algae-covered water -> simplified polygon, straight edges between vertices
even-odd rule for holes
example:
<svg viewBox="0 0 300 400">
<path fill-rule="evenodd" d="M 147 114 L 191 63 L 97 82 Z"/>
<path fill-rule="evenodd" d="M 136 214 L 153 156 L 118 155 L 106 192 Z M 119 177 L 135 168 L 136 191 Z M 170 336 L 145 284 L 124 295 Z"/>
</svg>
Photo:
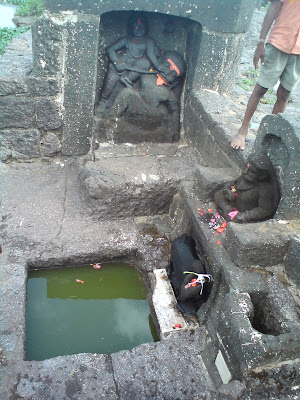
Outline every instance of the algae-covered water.
<svg viewBox="0 0 300 400">
<path fill-rule="evenodd" d="M 109 354 L 126 349 L 130 349 L 142 343 L 157 341 L 158 339 L 146 299 L 147 290 L 143 282 L 141 274 L 131 265 L 122 263 L 103 264 L 100 269 L 95 269 L 91 266 L 63 268 L 56 268 L 45 270 L 30 270 L 28 275 L 26 313 L 26 360 L 42 360 L 61 355 L 67 355 L 81 353 L 98 353 Z"/>
</svg>

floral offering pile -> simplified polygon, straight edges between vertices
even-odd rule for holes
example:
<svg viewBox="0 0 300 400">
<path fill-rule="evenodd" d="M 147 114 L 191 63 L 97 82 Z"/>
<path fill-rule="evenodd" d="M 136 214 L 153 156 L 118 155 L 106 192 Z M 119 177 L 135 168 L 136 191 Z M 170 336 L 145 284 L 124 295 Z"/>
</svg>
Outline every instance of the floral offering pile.
<svg viewBox="0 0 300 400">
<path fill-rule="evenodd" d="M 227 226 L 227 223 L 223 217 L 216 211 L 215 211 L 211 208 L 207 209 L 209 210 L 203 210 L 205 209 L 198 208 L 197 212 L 198 210 L 199 219 L 203 222 L 207 223 L 210 229 L 213 230 L 216 235 L 222 234 L 225 230 Z M 219 244 L 222 242 L 218 241 L 215 243 Z"/>
</svg>

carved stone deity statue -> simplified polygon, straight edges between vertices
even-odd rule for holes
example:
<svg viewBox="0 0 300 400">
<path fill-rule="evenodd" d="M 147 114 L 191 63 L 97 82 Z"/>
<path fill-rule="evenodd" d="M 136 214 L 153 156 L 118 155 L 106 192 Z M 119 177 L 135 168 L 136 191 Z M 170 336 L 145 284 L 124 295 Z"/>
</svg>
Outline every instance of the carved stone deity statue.
<svg viewBox="0 0 300 400">
<path fill-rule="evenodd" d="M 173 51 L 163 51 L 157 67 L 158 72 L 155 74 L 142 74 L 139 80 L 139 86 L 138 91 L 131 88 L 126 88 L 119 93 L 109 114 L 123 118 L 123 123 L 130 125 L 144 131 L 153 131 L 161 129 L 167 132 L 168 141 L 174 141 L 179 139 L 180 123 L 180 97 L 182 90 L 186 68 L 186 64 L 184 59 L 180 53 Z"/>
<path fill-rule="evenodd" d="M 118 93 L 125 87 L 130 87 L 139 79 L 141 72 L 147 72 L 151 66 L 156 69 L 158 62 L 159 50 L 153 38 L 148 36 L 148 23 L 146 18 L 140 14 L 136 13 L 128 20 L 128 35 L 119 39 L 106 48 L 106 53 L 109 61 L 109 65 L 101 92 L 100 99 L 95 111 L 97 115 L 101 116 L 101 113 L 110 108 Z"/>
<path fill-rule="evenodd" d="M 271 162 L 268 156 L 261 153 L 253 154 L 249 155 L 247 167 L 245 171 L 230 188 L 226 188 L 215 193 L 214 198 L 216 205 L 226 219 L 231 220 L 238 223 L 265 220 L 273 217 L 277 209 L 280 198 L 280 190 L 275 171 Z"/>
<path fill-rule="evenodd" d="M 108 47 L 106 51 L 109 60 L 109 64 L 100 95 L 100 99 L 95 111 L 97 127 L 95 131 L 102 140 L 108 139 L 117 142 L 126 142 L 137 143 L 146 141 L 159 142 L 173 142 L 178 140 L 180 136 L 180 99 L 187 67 L 184 58 L 179 52 L 170 50 L 160 51 L 152 38 L 148 36 L 148 23 L 142 14 L 135 14 L 128 20 L 129 35 L 121 38 Z"/>
</svg>

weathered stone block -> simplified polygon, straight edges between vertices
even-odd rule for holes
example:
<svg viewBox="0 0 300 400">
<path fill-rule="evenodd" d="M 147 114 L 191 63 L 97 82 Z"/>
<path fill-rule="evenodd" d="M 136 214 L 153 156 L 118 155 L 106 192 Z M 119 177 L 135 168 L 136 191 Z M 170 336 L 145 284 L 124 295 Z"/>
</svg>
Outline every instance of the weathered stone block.
<svg viewBox="0 0 300 400">
<path fill-rule="evenodd" d="M 300 329 L 300 321 L 296 304 L 292 295 L 282 282 L 280 282 L 277 276 L 272 276 L 267 278 L 268 286 L 268 294 L 263 301 L 256 305 L 256 323 L 261 331 L 265 333 L 277 336 L 283 334 L 292 333 Z"/>
<path fill-rule="evenodd" d="M 40 129 L 45 130 L 58 129 L 62 124 L 62 119 L 60 115 L 60 110 L 57 104 L 51 100 L 47 99 L 43 99 L 38 101 L 36 106 L 37 114 L 37 125 Z"/>
<path fill-rule="evenodd" d="M 37 157 L 41 156 L 40 155 L 40 134 L 39 130 L 35 129 L 21 130 L 12 129 L 8 130 L 4 130 L 0 131 L 1 153 L 6 154 L 8 149 L 12 149 L 18 153 L 17 158 L 25 158 L 21 156 Z"/>
<path fill-rule="evenodd" d="M 64 103 L 66 110 L 64 118 L 64 125 L 62 143 L 62 151 L 64 155 L 80 155 L 88 153 L 91 145 L 90 140 L 93 123 L 94 104 L 95 98 L 97 69 L 98 41 L 98 35 L 100 19 L 99 16 L 89 16 L 87 19 L 67 24 L 67 44 L 65 64 L 65 73 L 68 79 L 65 84 Z"/>
<path fill-rule="evenodd" d="M 34 126 L 35 120 L 35 104 L 34 100 L 27 99 L 23 98 L 0 98 L 0 113 L 1 117 L 0 122 L 0 128 L 8 128 L 12 127 L 17 128 L 29 128 Z"/>
<path fill-rule="evenodd" d="M 116 145 L 101 144 L 95 155 L 95 161 L 86 163 L 82 168 L 80 174 L 80 183 L 92 213 L 101 217 L 122 218 L 126 215 L 151 215 L 162 214 L 168 211 L 170 203 L 177 191 L 180 183 L 190 178 L 197 162 L 196 152 L 187 146 L 180 147 L 170 144 L 164 145 L 160 144 L 124 145 Z"/>
<path fill-rule="evenodd" d="M 57 80 L 53 78 L 44 78 L 30 77 L 26 79 L 26 82 L 30 91 L 30 93 L 34 96 L 55 96 L 59 91 L 59 85 Z"/>
<path fill-rule="evenodd" d="M 282 263 L 288 247 L 289 242 L 288 233 L 286 232 L 271 221 L 245 224 L 239 224 L 232 222 L 229 223 L 226 230 L 225 242 L 224 244 L 233 262 L 242 267 L 248 267 L 252 265 L 258 265 L 262 266 L 275 265 Z"/>
<path fill-rule="evenodd" d="M 62 33 L 63 29 L 61 24 L 57 24 L 50 19 L 44 18 L 40 18 L 32 26 L 32 30 L 33 40 L 32 44 L 33 60 L 33 71 L 36 76 L 55 76 L 62 72 L 64 46 L 62 40 Z"/>
<path fill-rule="evenodd" d="M 24 81 L 22 79 L 14 78 L 5 75 L 1 75 L 0 80 L 0 96 L 4 96 L 14 94 L 22 94 L 28 92 L 28 88 Z"/>
<path fill-rule="evenodd" d="M 205 0 L 173 2 L 158 0 L 152 0 L 150 4 L 140 0 L 134 2 L 134 7 L 135 11 L 159 12 L 192 19 L 201 23 L 205 28 L 219 32 L 246 32 L 249 26 L 252 14 L 257 4 L 257 1 L 247 0 Z M 88 14 L 95 14 L 100 15 L 106 12 L 119 10 L 132 11 L 132 4 L 126 0 L 115 0 L 96 2 L 93 0 L 87 0 L 83 2 L 79 2 L 75 0 L 65 0 L 58 2 L 55 0 L 44 0 L 45 6 L 49 11 L 56 13 L 64 11 L 76 11 Z"/>
<path fill-rule="evenodd" d="M 236 37 L 232 35 L 217 34 L 216 32 L 203 32 L 202 37 L 200 50 L 196 68 L 193 89 L 196 91 L 202 88 L 206 88 L 220 92 L 223 92 L 229 89 L 232 85 L 237 73 L 237 65 L 236 60 L 240 58 L 241 52 L 242 37 Z"/>
<path fill-rule="evenodd" d="M 300 287 L 300 235 L 299 235 L 292 238 L 290 244 L 287 254 L 287 255 L 284 261 L 285 269 L 288 276 L 290 278 Z"/>
<path fill-rule="evenodd" d="M 214 195 L 217 191 L 222 189 L 225 185 L 229 185 L 235 181 L 239 175 L 237 171 L 233 169 L 227 168 L 211 168 L 200 166 L 198 166 L 195 172 L 195 178 L 194 187 L 199 199 L 205 202 L 212 201 Z"/>
<path fill-rule="evenodd" d="M 235 364 L 239 365 L 241 372 L 244 373 L 259 366 L 266 365 L 272 362 L 281 361 L 285 359 L 295 359 L 300 349 L 299 334 L 299 328 L 293 332 L 276 336 L 264 334 L 253 328 L 252 324 L 254 313 L 253 305 L 249 294 L 245 293 L 228 293 L 224 298 L 217 328 L 218 336 L 221 348 L 226 349 L 224 353 L 230 364 Z"/>
<path fill-rule="evenodd" d="M 236 120 L 230 113 L 231 103 L 227 101 L 225 96 L 204 89 L 196 93 L 191 93 L 185 107 L 183 121 L 185 132 L 188 137 L 196 148 L 200 151 L 204 161 L 209 167 L 228 168 L 237 167 L 243 170 L 251 148 L 249 145 L 244 152 L 232 150 L 231 142 L 237 129 Z"/>
<path fill-rule="evenodd" d="M 46 136 L 44 140 L 44 156 L 49 157 L 50 157 L 58 153 L 61 149 L 61 145 L 59 137 L 54 133 L 53 132 L 49 132 Z"/>
<path fill-rule="evenodd" d="M 155 158 L 151 157 L 144 158 L 138 157 L 131 158 L 125 157 L 121 158 L 87 163 L 81 173 L 80 179 L 82 188 L 86 198 L 93 213 L 100 217 L 121 218 L 131 215 L 142 215 L 161 214 L 167 212 L 170 203 L 177 189 L 178 182 L 168 181 L 161 178 Z"/>
</svg>

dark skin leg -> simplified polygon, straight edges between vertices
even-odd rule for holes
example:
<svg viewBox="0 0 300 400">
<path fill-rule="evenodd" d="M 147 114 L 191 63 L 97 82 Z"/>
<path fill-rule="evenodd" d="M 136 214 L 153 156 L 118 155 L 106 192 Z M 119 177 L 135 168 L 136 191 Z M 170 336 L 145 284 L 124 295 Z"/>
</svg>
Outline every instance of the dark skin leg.
<svg viewBox="0 0 300 400">
<path fill-rule="evenodd" d="M 231 145 L 234 149 L 239 150 L 237 149 L 244 150 L 245 148 L 245 140 L 248 132 L 249 126 L 250 121 L 256 110 L 259 102 L 264 95 L 268 89 L 261 86 L 257 83 L 255 86 L 253 91 L 249 99 L 243 121 L 241 127 L 232 142 Z"/>
<path fill-rule="evenodd" d="M 282 113 L 285 111 L 290 95 L 291 92 L 288 91 L 280 84 L 277 90 L 277 99 L 272 111 L 272 114 Z"/>
<path fill-rule="evenodd" d="M 246 110 L 242 125 L 233 141 L 232 140 L 231 146 L 236 149 L 245 150 L 245 140 L 248 132 L 249 126 L 250 121 L 253 115 L 257 108 L 259 102 L 264 95 L 268 89 L 262 87 L 257 83 L 249 99 Z M 277 91 L 277 99 L 272 111 L 272 114 L 283 113 L 285 110 L 290 96 L 290 92 L 288 91 L 280 84 Z"/>
</svg>

